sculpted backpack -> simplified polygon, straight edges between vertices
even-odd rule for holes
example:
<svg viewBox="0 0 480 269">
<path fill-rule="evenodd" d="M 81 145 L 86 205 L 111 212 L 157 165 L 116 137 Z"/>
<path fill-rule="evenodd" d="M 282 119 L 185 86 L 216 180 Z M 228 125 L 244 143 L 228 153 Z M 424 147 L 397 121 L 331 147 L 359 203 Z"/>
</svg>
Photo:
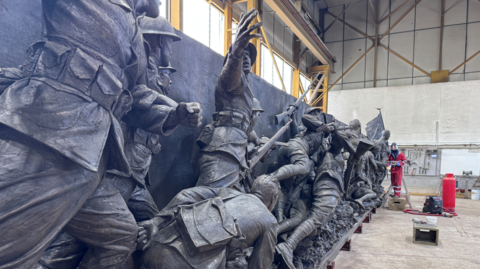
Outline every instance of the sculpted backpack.
<svg viewBox="0 0 480 269">
<path fill-rule="evenodd" d="M 179 206 L 176 216 L 176 221 L 178 226 L 178 230 L 190 254 L 192 255 L 226 245 L 231 239 L 241 235 L 241 233 L 233 217 L 228 213 L 222 200 L 218 198 L 209 199 L 192 205 Z"/>
</svg>

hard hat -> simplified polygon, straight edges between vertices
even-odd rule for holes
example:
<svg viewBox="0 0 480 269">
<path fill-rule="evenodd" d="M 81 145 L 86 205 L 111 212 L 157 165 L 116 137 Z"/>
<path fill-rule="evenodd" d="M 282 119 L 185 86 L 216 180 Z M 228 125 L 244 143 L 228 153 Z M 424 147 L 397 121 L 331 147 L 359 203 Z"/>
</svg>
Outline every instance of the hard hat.
<svg viewBox="0 0 480 269">
<path fill-rule="evenodd" d="M 157 18 L 143 17 L 139 22 L 139 26 L 142 32 L 142 34 L 147 35 L 145 34 L 160 35 L 171 36 L 173 39 L 173 41 L 179 41 L 182 39 L 176 33 L 174 28 L 170 23 L 170 22 L 163 17 L 159 16 Z"/>
<path fill-rule="evenodd" d="M 258 99 L 254 98 L 253 101 L 253 106 L 252 111 L 257 111 L 264 112 Z"/>
</svg>

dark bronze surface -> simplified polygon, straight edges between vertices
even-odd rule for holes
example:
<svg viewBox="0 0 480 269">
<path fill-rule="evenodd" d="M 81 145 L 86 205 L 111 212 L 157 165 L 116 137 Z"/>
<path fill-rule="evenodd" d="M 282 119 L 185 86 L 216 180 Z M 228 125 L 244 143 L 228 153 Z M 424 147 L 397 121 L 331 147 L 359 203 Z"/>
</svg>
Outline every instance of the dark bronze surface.
<svg viewBox="0 0 480 269">
<path fill-rule="evenodd" d="M 374 206 L 384 178 L 389 133 L 385 131 L 379 140 L 369 141 L 361 133 L 360 123 L 355 119 L 347 129 L 332 116 L 315 109 L 305 110 L 307 105 L 280 91 L 250 72 L 250 68 L 256 57 L 256 48 L 249 41 L 258 35 L 250 33 L 261 25 L 248 26 L 257 15 L 254 9 L 242 15 L 237 30 L 237 38 L 224 58 L 174 29 L 164 18 L 158 18 L 158 0 L 38 0 L 28 4 L 19 2 L 0 2 L 2 36 L 12 39 L 1 48 L 0 86 L 0 246 L 7 246 L 0 253 L 0 268 L 194 268 L 306 268 L 320 263 L 333 244 L 347 232 L 364 212 Z M 285 128 L 275 125 L 275 115 L 281 114 L 293 102 L 296 108 L 285 115 L 291 119 Z"/>
</svg>

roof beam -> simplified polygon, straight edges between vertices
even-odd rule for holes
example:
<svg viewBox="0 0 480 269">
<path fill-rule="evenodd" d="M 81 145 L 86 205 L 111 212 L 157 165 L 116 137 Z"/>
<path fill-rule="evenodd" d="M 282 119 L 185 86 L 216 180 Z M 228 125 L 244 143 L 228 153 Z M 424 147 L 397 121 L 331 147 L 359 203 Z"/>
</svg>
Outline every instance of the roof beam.
<svg viewBox="0 0 480 269">
<path fill-rule="evenodd" d="M 293 32 L 310 50 L 323 64 L 329 65 L 333 72 L 334 63 L 327 54 L 324 50 L 327 49 L 323 43 L 318 36 L 312 36 L 310 32 L 302 25 L 306 22 L 296 18 L 302 16 L 297 13 L 295 15 L 293 12 L 297 12 L 293 7 L 288 8 L 286 3 L 281 0 L 264 0 L 276 13 L 281 19 Z M 290 8 L 293 8 L 294 11 L 292 12 Z"/>
</svg>

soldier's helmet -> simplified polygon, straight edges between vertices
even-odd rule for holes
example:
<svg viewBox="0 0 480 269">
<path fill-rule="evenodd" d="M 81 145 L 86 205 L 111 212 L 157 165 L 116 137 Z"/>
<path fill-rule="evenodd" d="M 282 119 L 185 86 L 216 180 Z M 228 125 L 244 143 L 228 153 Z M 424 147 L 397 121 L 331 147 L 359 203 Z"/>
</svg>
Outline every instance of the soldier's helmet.
<svg viewBox="0 0 480 269">
<path fill-rule="evenodd" d="M 173 41 L 179 41 L 182 39 L 176 33 L 174 28 L 166 18 L 159 16 L 157 18 L 143 17 L 139 22 L 139 26 L 142 32 L 142 34 L 146 35 L 148 34 L 169 36 L 173 38 Z"/>
<path fill-rule="evenodd" d="M 159 66 L 158 69 L 161 70 L 170 70 L 170 73 L 175 73 L 177 70 L 171 66 L 170 62 L 169 65 L 167 67 Z"/>
<path fill-rule="evenodd" d="M 304 114 L 309 114 L 314 111 L 322 112 L 320 108 L 316 107 L 310 107 L 306 109 Z"/>
<path fill-rule="evenodd" d="M 254 98 L 253 101 L 253 106 L 252 111 L 257 111 L 264 112 L 258 99 Z"/>
</svg>

